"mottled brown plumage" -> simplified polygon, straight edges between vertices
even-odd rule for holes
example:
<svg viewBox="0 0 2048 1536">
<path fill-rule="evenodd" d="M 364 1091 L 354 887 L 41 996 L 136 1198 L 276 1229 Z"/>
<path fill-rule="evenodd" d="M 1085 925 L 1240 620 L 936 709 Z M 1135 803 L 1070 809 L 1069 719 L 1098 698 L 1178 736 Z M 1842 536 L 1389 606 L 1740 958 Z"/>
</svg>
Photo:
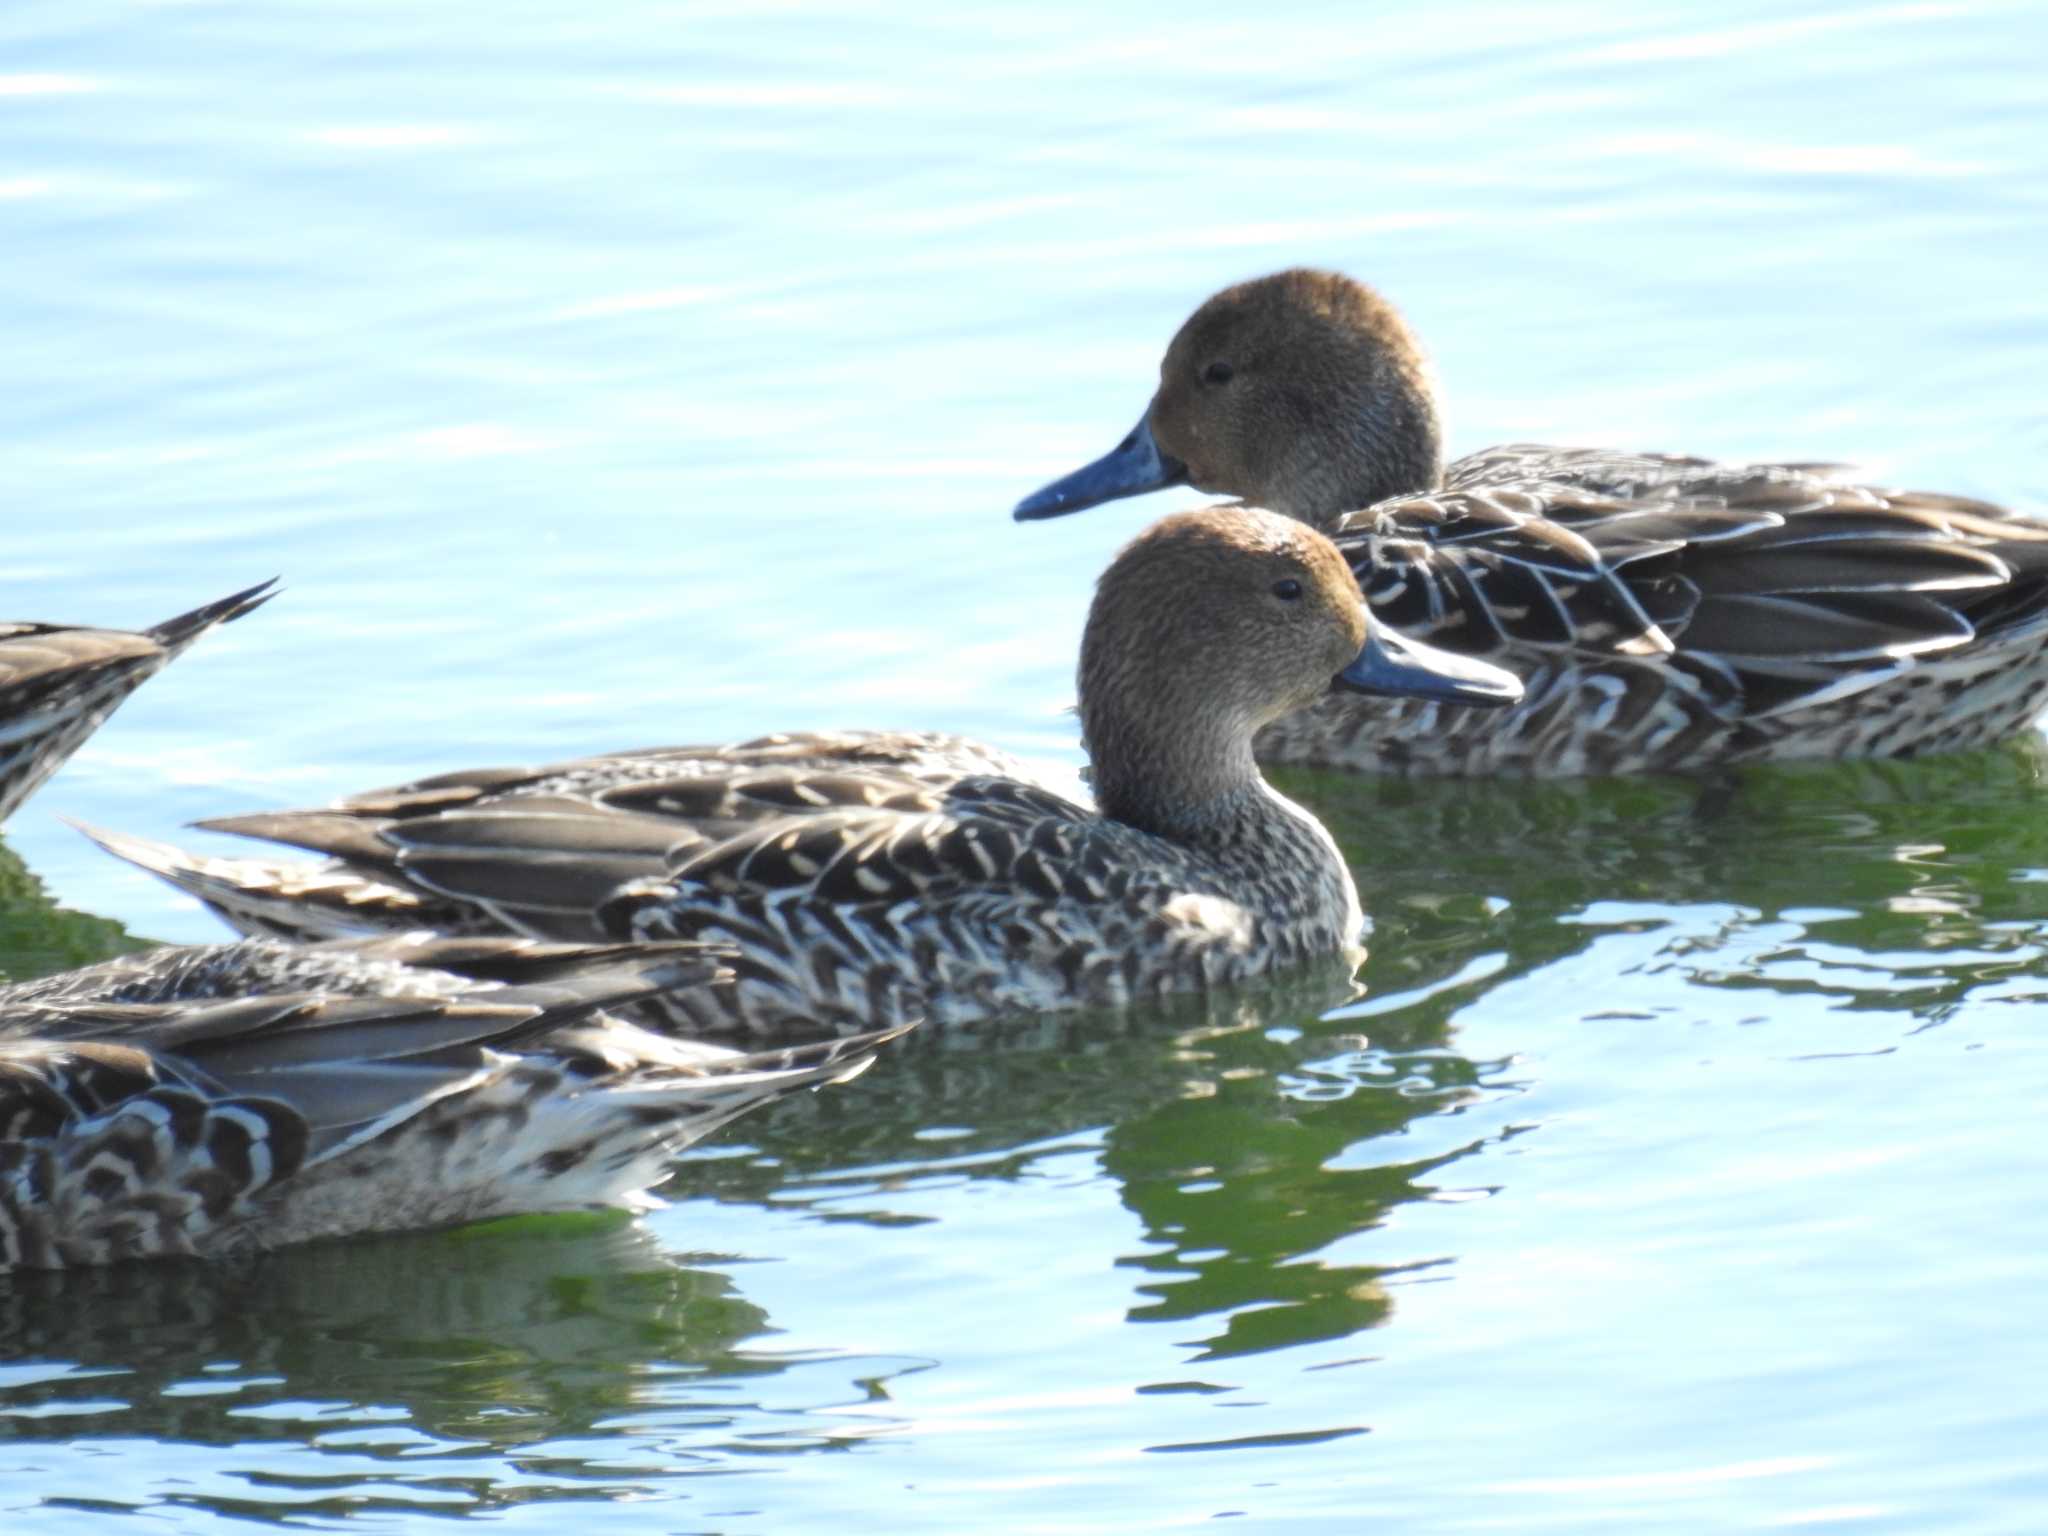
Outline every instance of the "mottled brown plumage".
<svg viewBox="0 0 2048 1536">
<path fill-rule="evenodd" d="M 816 1016 L 843 1028 L 1102 1004 L 1243 979 L 1352 945 L 1361 917 L 1347 866 L 1318 823 L 1265 785 L 1250 754 L 1253 733 L 1333 685 L 1426 691 L 1498 704 L 1513 696 L 1514 683 L 1496 670 L 1413 652 L 1368 629 L 1364 606 L 1341 558 L 1321 534 L 1269 513 L 1238 510 L 1169 517 L 1132 542 L 1101 580 L 1083 641 L 1078 690 L 1100 810 L 1079 805 L 1030 780 L 999 754 L 953 738 L 867 734 L 780 737 L 730 748 L 670 749 L 520 771 L 451 775 L 309 811 L 212 823 L 327 853 L 318 869 L 189 857 L 157 845 L 102 839 L 250 929 L 323 933 L 401 923 L 570 937 L 713 938 L 737 948 L 735 987 L 681 990 L 659 1001 L 687 1026 L 767 1029 Z"/>
<path fill-rule="evenodd" d="M 730 985 L 722 952 L 697 945 L 583 945 L 411 935 L 309 947 L 266 940 L 155 951 L 0 989 L 0 1268 L 58 1269 L 148 1257 L 213 1257 L 318 1238 L 431 1227 L 527 1211 L 638 1203 L 678 1151 L 747 1109 L 797 1089 L 854 1076 L 888 1036 L 871 1035 L 752 1055 L 649 1033 L 608 1012 L 674 991 Z"/>
<path fill-rule="evenodd" d="M 245 615 L 275 595 L 268 581 L 140 632 L 29 622 L 0 622 L 0 824 L 137 689 L 207 630 Z"/>
<path fill-rule="evenodd" d="M 1208 299 L 1172 339 L 1147 416 L 1113 453 L 1028 497 L 1016 514 L 1028 521 L 1174 483 L 1240 497 L 1329 531 L 1379 618 L 1401 630 L 1514 670 L 1526 689 L 1520 706 L 1483 717 L 1401 700 L 1331 698 L 1273 725 L 1258 741 L 1260 759 L 1372 770 L 1550 774 L 1683 769 L 1750 758 L 1906 755 L 1987 744 L 2023 731 L 2048 699 L 2048 524 L 1967 498 L 1857 486 L 1826 464 L 1722 465 L 1695 458 L 1509 444 L 1442 465 L 1437 405 L 1421 351 L 1392 305 L 1341 274 L 1295 269 L 1234 286 Z"/>
</svg>

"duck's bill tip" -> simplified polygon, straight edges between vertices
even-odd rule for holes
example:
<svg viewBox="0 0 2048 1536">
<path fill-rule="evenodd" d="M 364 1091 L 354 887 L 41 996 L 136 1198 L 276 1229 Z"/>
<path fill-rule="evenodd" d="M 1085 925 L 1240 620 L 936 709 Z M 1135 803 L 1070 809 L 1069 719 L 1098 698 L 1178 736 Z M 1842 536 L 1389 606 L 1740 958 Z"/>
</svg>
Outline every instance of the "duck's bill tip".
<svg viewBox="0 0 2048 1536">
<path fill-rule="evenodd" d="M 1059 483 L 1057 482 L 1021 500 L 1013 507 L 1012 518 L 1018 522 L 1048 520 L 1097 505 L 1098 501 L 1080 501 L 1069 498 L 1059 493 Z"/>
<path fill-rule="evenodd" d="M 1115 449 L 1095 461 L 1043 487 L 1020 501 L 1012 511 L 1013 519 L 1020 522 L 1044 520 L 1082 511 L 1103 503 L 1185 483 L 1187 470 L 1179 461 L 1160 453 L 1145 417 Z"/>
<path fill-rule="evenodd" d="M 1374 625 L 1359 656 L 1334 679 L 1335 686 L 1366 694 L 1414 698 L 1479 707 L 1506 707 L 1520 702 L 1524 689 L 1514 674 L 1494 665 L 1413 640 L 1381 625 Z"/>
<path fill-rule="evenodd" d="M 1069 499 L 1059 494 L 1057 482 L 1018 502 L 1012 512 L 1013 520 L 1019 522 L 1047 520 L 1083 510 L 1099 503 L 1095 501 L 1083 502 Z"/>
</svg>

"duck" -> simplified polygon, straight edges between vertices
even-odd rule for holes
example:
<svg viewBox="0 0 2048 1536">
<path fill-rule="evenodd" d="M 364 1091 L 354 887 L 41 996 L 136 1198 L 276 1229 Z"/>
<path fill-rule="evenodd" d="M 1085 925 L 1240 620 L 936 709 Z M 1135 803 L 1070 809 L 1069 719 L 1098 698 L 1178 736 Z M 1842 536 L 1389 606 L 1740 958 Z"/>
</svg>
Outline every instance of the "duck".
<svg viewBox="0 0 2048 1536">
<path fill-rule="evenodd" d="M 1444 464 L 1437 390 L 1422 349 L 1401 314 L 1373 288 L 1339 272 L 1297 268 L 1242 282 L 1210 296 L 1177 331 L 1162 360 L 1159 385 L 1137 426 L 1108 454 L 1023 498 L 1012 516 L 1032 522 L 1179 484 L 1272 509 L 1331 535 L 1379 620 L 1451 651 L 1504 665 L 1523 682 L 1521 703 L 1493 713 L 1446 712 L 1428 700 L 1329 698 L 1265 728 L 1256 746 L 1261 762 L 1387 773 L 1550 776 L 1693 771 L 1757 759 L 1902 757 L 1986 746 L 2025 732 L 2048 700 L 2048 523 L 1969 497 L 1858 485 L 1842 466 L 1816 463 L 1733 464 L 1676 455 L 1510 443 Z"/>
<path fill-rule="evenodd" d="M 0 1270 L 81 1268 L 137 1259 L 222 1259 L 309 1241 L 442 1227 L 524 1213 L 659 1206 L 652 1194 L 678 1153 L 738 1116 L 797 1091 L 857 1077 L 894 1034 L 837 1035 L 776 1051 L 750 1052 L 648 1032 L 616 1013 L 652 994 L 728 984 L 728 953 L 704 944 L 570 944 L 415 933 L 307 946 L 270 939 L 163 948 L 0 988 Z"/>
<path fill-rule="evenodd" d="M 172 882 L 243 931 L 300 937 L 401 926 L 565 939 L 701 940 L 734 946 L 735 987 L 675 990 L 651 1000 L 670 1028 L 777 1033 L 786 1017 L 868 1029 L 1124 1004 L 1182 990 L 1233 984 L 1317 957 L 1354 955 L 1363 913 L 1347 861 L 1317 820 L 1266 784 L 1251 755 L 1253 733 L 1335 687 L 1500 708 L 1520 694 L 1510 673 L 1416 643 L 1372 622 L 1343 558 L 1320 532 L 1266 510 L 1239 508 L 1168 516 L 1128 543 L 1099 580 L 1081 639 L 1077 693 L 1095 804 L 1057 793 L 996 750 L 952 736 L 863 732 L 782 735 L 728 747 L 658 748 L 527 769 L 461 772 L 345 799 L 324 809 L 237 816 L 199 824 L 325 854 L 324 863 L 196 856 L 153 841 L 94 831 L 103 847 Z"/>
<path fill-rule="evenodd" d="M 138 632 L 26 621 L 0 621 L 0 825 L 59 768 L 126 698 L 208 631 L 248 614 L 276 594 L 275 578 Z"/>
</svg>

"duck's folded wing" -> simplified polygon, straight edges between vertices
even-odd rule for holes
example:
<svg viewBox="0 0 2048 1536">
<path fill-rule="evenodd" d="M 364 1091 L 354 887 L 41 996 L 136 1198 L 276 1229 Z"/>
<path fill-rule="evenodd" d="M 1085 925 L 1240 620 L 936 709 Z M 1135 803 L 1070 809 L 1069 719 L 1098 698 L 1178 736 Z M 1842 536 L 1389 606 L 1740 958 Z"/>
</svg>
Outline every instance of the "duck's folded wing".
<svg viewBox="0 0 2048 1536">
<path fill-rule="evenodd" d="M 465 1085 L 483 1065 L 481 1046 L 537 1022 L 532 1006 L 415 1000 L 340 999 L 304 994 L 200 1004 L 112 1004 L 16 1014 L 13 1022 L 33 1024 L 34 1035 L 0 1046 L 0 1120 L 23 1140 L 65 1136 L 99 1118 L 126 1114 L 162 1157 L 177 1149 L 200 1156 L 206 1139 L 240 1126 L 235 1161 L 249 1171 L 273 1162 L 276 1177 L 398 1114 L 411 1114 Z"/>
<path fill-rule="evenodd" d="M 843 732 L 772 736 L 727 747 L 671 747 L 616 754 L 528 769 L 496 768 L 453 773 L 354 796 L 326 808 L 217 818 L 198 824 L 205 829 L 264 839 L 327 855 L 362 888 L 250 862 L 164 857 L 164 850 L 114 848 L 219 908 L 244 928 L 278 927 L 280 884 L 295 880 L 308 903 L 333 909 L 329 930 L 407 923 L 407 896 L 422 906 L 409 922 L 470 931 L 505 930 L 559 938 L 595 937 L 588 914 L 606 895 L 633 879 L 660 873 L 678 852 L 715 844 L 767 821 L 843 806 L 882 806 L 893 796 L 1012 766 L 1006 756 L 957 737 L 926 733 Z"/>
<path fill-rule="evenodd" d="M 969 738 L 942 732 L 848 730 L 777 733 L 718 747 L 657 748 L 619 754 L 619 758 L 656 761 L 676 770 L 699 769 L 717 774 L 745 769 L 775 769 L 887 773 L 937 785 L 972 776 L 1025 777 L 1023 769 L 1012 756 Z"/>
<path fill-rule="evenodd" d="M 2008 646 L 2032 646 L 2048 622 L 2048 528 L 1980 504 L 1843 485 L 1777 527 L 1727 545 L 1690 548 L 1649 577 L 1691 610 L 1670 631 L 1684 654 L 1724 665 L 1742 679 L 1750 715 L 1765 716 L 1837 701 L 1920 665 L 1954 663 L 1965 668 L 1996 664 Z"/>
<path fill-rule="evenodd" d="M 1458 459 L 1446 467 L 1443 485 L 1451 490 L 1483 489 L 1499 485 L 1536 484 L 1576 489 L 1605 499 L 1632 500 L 1660 497 L 1715 497 L 1719 487 L 1736 478 L 1770 477 L 1811 481 L 1837 481 L 1851 473 L 1851 466 L 1820 461 L 1761 465 L 1733 465 L 1704 457 L 1522 442 L 1499 445 Z"/>
<path fill-rule="evenodd" d="M 729 955 L 713 946 L 551 943 L 523 937 L 442 935 L 419 931 L 385 937 L 306 944 L 255 938 L 227 944 L 164 947 L 0 987 L 0 1040 L 22 1034 L 24 1018 L 39 1008 L 58 1018 L 103 1006 L 227 1002 L 254 997 L 317 993 L 337 997 L 457 998 L 508 986 L 524 988 L 523 996 L 538 997 L 542 987 L 563 987 L 562 1001 L 573 1001 L 591 989 L 606 993 L 620 986 L 620 968 L 629 967 L 649 986 L 669 987 L 714 980 Z"/>
<path fill-rule="evenodd" d="M 641 787 L 701 780 L 715 782 L 752 772 L 874 772 L 899 774 L 921 782 L 945 783 L 971 774 L 1011 773 L 1015 766 L 1008 756 L 965 738 L 941 733 L 845 731 L 774 734 L 735 744 L 666 746 L 609 753 L 537 766 L 500 766 L 456 771 L 351 795 L 324 809 L 331 817 L 375 823 L 439 814 L 527 797 L 583 798 L 602 803 Z M 211 829 L 238 831 L 255 828 L 264 818 L 247 816 L 200 824 Z M 311 830 L 318 811 L 280 813 Z"/>
<path fill-rule="evenodd" d="M 582 797 L 532 794 L 506 797 L 435 814 L 385 820 L 312 812 L 234 818 L 208 824 L 211 829 L 261 836 L 326 853 L 368 878 L 485 915 L 490 923 L 519 932 L 566 937 L 596 936 L 589 915 L 614 890 L 635 879 L 661 873 L 680 857 L 739 835 L 756 826 L 848 806 L 871 808 L 919 791 L 894 780 L 797 768 L 630 782 Z"/>
<path fill-rule="evenodd" d="M 835 806 L 762 822 L 716 844 L 673 851 L 667 873 L 672 882 L 719 892 L 796 892 L 830 905 L 884 904 L 953 895 L 975 885 L 1002 885 L 1057 898 L 1094 879 L 1094 866 L 1108 864 L 1094 846 L 1096 818 L 1073 802 L 1029 783 L 994 778 L 965 780 L 942 791 L 896 786 L 885 797 L 855 778 L 841 781 L 843 796 Z"/>
<path fill-rule="evenodd" d="M 1341 540 L 1380 616 L 1458 649 L 1528 664 L 1542 653 L 1666 658 L 1709 686 L 1720 676 L 1743 714 L 1758 717 L 1845 698 L 1922 661 L 2031 633 L 2048 619 L 2048 524 L 1969 498 L 1881 490 L 1844 482 L 1826 465 L 1719 466 L 1706 461 L 1532 449 L 1518 468 L 1561 476 L 1546 483 L 1484 485 L 1393 502 L 1352 516 Z"/>
<path fill-rule="evenodd" d="M 304 1124 L 303 1151 L 317 1157 L 463 1088 L 491 1064 L 491 1053 L 517 1050 L 547 1038 L 571 1039 L 573 1029 L 607 1010 L 633 1006 L 661 992 L 709 979 L 701 961 L 685 952 L 630 946 L 586 953 L 580 966 L 565 959 L 539 983 L 476 990 L 462 996 L 352 996 L 307 992 L 217 1000 L 137 1003 L 74 997 L 58 1000 L 0 998 L 0 1124 L 31 1122 L 49 1134 L 49 1115 L 107 1113 L 128 1098 L 171 1086 L 203 1099 L 272 1102 Z"/>
<path fill-rule="evenodd" d="M 1402 498 L 1350 515 L 1334 534 L 1377 618 L 1407 633 L 1467 654 L 1512 659 L 1518 651 L 1569 651 L 1639 657 L 1667 655 L 1675 648 L 1668 627 L 1688 617 L 1687 594 L 1640 580 L 1641 570 L 1701 542 L 1726 540 L 1779 523 L 1776 514 L 1708 507 L 1676 509 L 1659 504 L 1625 503 L 1565 487 L 1498 486 Z"/>
</svg>

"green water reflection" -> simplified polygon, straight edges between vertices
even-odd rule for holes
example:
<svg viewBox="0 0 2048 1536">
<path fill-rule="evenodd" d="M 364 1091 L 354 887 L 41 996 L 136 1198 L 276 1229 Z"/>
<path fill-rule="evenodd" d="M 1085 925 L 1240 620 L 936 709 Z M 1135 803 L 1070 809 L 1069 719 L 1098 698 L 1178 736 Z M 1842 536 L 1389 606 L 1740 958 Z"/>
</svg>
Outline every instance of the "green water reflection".
<svg viewBox="0 0 2048 1536">
<path fill-rule="evenodd" d="M 1926 1015 L 1982 985 L 2029 973 L 2039 961 L 2039 926 L 2048 916 L 2048 816 L 2040 798 L 2048 754 L 2035 739 L 1995 751 L 1915 762 L 1790 765 L 1749 769 L 1708 780 L 1652 779 L 1535 784 L 1386 782 L 1289 773 L 1284 786 L 1316 809 L 1350 852 L 1376 928 L 1363 980 L 1377 997 L 1442 988 L 1408 1007 L 1370 1009 L 1381 1035 L 1407 1017 L 1434 1028 L 1477 994 L 1580 948 L 1589 925 L 1654 924 L 1683 908 L 1724 911 L 1729 943 L 1674 950 L 1662 960 L 1690 981 L 1727 990 L 1823 991 L 1851 1006 L 1906 1007 Z M 1484 957 L 1484 979 L 1460 987 L 1455 979 Z"/>
<path fill-rule="evenodd" d="M 1080 1156 L 1136 1226 L 1059 1234 L 1122 1284 L 1124 1326 L 1161 1337 L 1184 1371 L 1130 1382 L 1138 1397 L 1222 1393 L 1254 1357 L 1372 1358 L 1401 1319 L 1401 1285 L 1457 1276 L 1461 1255 L 1415 1240 L 1394 1260 L 1361 1239 L 1408 1207 L 1491 1195 L 1474 1153 L 1545 1129 L 1517 1106 L 1525 1084 L 1515 1048 L 1478 1059 L 1459 1048 L 1466 1021 L 1487 1015 L 1496 1042 L 1506 998 L 1618 934 L 1642 941 L 1571 1017 L 1769 1019 L 1777 1008 L 1822 1004 L 1853 1049 L 1884 1051 L 1974 999 L 2036 999 L 2048 902 L 2048 821 L 2039 806 L 2044 754 L 2018 749 L 1932 763 L 1760 769 L 1715 780 L 1574 784 L 1417 784 L 1289 775 L 1352 852 L 1376 927 L 1359 983 L 1335 972 L 1289 978 L 1270 988 L 1115 1016 L 1071 1016 L 913 1041 L 848 1088 L 791 1102 L 745 1123 L 679 1171 L 671 1197 L 763 1214 L 746 1259 L 801 1259 L 803 1229 L 855 1230 L 879 1267 L 969 1269 L 931 1201 L 1045 1179 Z M 786 1352 L 737 1255 L 670 1253 L 651 1228 L 591 1219 L 300 1250 L 225 1269 L 170 1266 L 0 1280 L 0 1445 L 109 1446 L 139 1437 L 217 1450 L 233 1471 L 198 1472 L 197 1504 L 242 1515 L 427 1508 L 489 1510 L 531 1499 L 639 1497 L 652 1482 L 800 1453 L 860 1448 L 875 1426 L 842 1418 L 850 1403 L 888 1404 L 894 1376 L 948 1367 L 946 1357 L 871 1356 L 860 1341 Z M 7 861 L 0 966 L 19 974 L 93 958 L 134 943 L 115 924 L 54 909 L 19 863 Z M 1572 1021 L 1534 1013 L 1506 1030 L 1536 1039 Z"/>
<path fill-rule="evenodd" d="M 778 1367 L 737 1347 L 767 1325 L 727 1277 L 677 1263 L 644 1230 L 594 1217 L 508 1223 L 458 1234 L 289 1250 L 243 1265 L 155 1264 L 61 1276 L 11 1275 L 0 1298 L 0 1442 L 156 1439 L 231 1450 L 299 1443 L 343 1464 L 331 1476 L 355 1496 L 324 1504 L 325 1471 L 288 1467 L 240 1473 L 301 1513 L 375 1505 L 432 1503 L 435 1490 L 479 1510 L 544 1491 L 548 1497 L 614 1496 L 634 1481 L 591 1465 L 604 1457 L 569 1448 L 605 1439 L 600 1425 L 653 1403 L 710 1435 L 731 1423 L 730 1384 Z M 265 1503 L 224 1489 L 214 1507 L 260 1513 Z M 699 1380 L 727 1383 L 701 1394 Z"/>
</svg>

